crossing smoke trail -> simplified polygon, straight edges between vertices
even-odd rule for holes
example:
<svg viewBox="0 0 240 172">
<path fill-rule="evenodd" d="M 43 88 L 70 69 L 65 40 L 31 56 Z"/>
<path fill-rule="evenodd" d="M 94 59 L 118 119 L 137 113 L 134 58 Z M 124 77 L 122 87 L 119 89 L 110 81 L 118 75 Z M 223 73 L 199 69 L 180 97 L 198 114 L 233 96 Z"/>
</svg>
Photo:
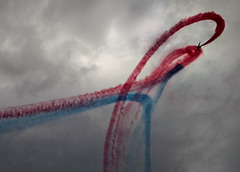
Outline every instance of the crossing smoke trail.
<svg viewBox="0 0 240 172">
<path fill-rule="evenodd" d="M 202 13 L 182 20 L 175 25 L 159 37 L 153 45 L 146 53 L 138 64 L 122 87 L 119 96 L 119 100 L 125 99 L 133 84 L 143 68 L 152 55 L 157 51 L 160 46 L 164 43 L 175 33 L 184 27 L 197 22 L 205 20 L 211 20 L 215 21 L 217 25 L 215 31 L 214 35 L 207 41 L 201 46 L 206 45 L 216 39 L 223 32 L 225 25 L 224 21 L 221 16 L 216 14 L 213 12 L 209 12 L 207 13 Z M 113 113 L 109 126 L 105 142 L 104 157 L 104 171 L 118 171 L 118 166 L 120 158 L 125 158 L 124 151 L 123 152 L 125 146 L 122 140 L 127 140 L 128 133 L 122 134 L 120 133 L 128 126 L 120 124 L 126 121 L 123 117 L 127 114 L 123 111 L 127 106 L 131 106 L 132 102 L 128 103 L 128 105 L 125 105 L 125 101 L 121 101 L 116 103 L 114 108 Z M 198 48 L 195 46 L 190 46 L 171 52 L 158 67 L 160 73 L 162 74 L 166 71 L 171 71 L 176 65 L 180 64 L 184 67 L 191 63 L 193 61 L 201 54 L 202 50 L 198 51 Z M 147 156 L 146 162 L 145 171 L 151 171 L 150 164 L 150 156 Z M 183 55 L 183 60 L 178 59 L 177 63 L 173 63 L 174 60 Z M 153 84 L 148 85 L 150 88 L 154 86 Z M 120 128 L 119 126 L 124 126 Z M 144 90 L 140 90 L 140 92 Z"/>
<path fill-rule="evenodd" d="M 146 53 L 131 74 L 124 84 L 120 84 L 114 87 L 96 92 L 67 98 L 48 101 L 35 104 L 31 104 L 20 106 L 10 107 L 0 110 L 0 130 L 7 132 L 15 128 L 23 128 L 29 126 L 62 116 L 80 112 L 108 104 L 116 102 L 109 125 L 104 146 L 104 155 L 103 160 L 104 172 L 114 172 L 126 169 L 124 164 L 126 155 L 126 149 L 130 132 L 135 122 L 139 115 L 140 107 L 135 109 L 134 101 L 139 103 L 143 108 L 143 115 L 142 115 L 145 127 L 145 171 L 151 171 L 150 148 L 151 113 L 160 97 L 165 85 L 170 78 L 199 57 L 202 53 L 202 49 L 195 46 L 188 46 L 175 50 L 168 54 L 155 70 L 153 70 L 151 74 L 140 80 L 136 80 L 138 76 L 147 62 L 163 43 L 164 43 L 175 33 L 184 27 L 203 20 L 211 20 L 217 23 L 215 32 L 211 38 L 201 45 L 203 46 L 208 44 L 215 40 L 223 32 L 225 25 L 224 21 L 221 16 L 213 12 L 208 12 L 206 13 L 201 13 L 191 17 L 183 19 L 159 37 Z M 159 85 L 159 88 L 153 99 L 148 94 L 155 85 Z M 26 122 L 18 122 L 26 120 Z"/>
</svg>

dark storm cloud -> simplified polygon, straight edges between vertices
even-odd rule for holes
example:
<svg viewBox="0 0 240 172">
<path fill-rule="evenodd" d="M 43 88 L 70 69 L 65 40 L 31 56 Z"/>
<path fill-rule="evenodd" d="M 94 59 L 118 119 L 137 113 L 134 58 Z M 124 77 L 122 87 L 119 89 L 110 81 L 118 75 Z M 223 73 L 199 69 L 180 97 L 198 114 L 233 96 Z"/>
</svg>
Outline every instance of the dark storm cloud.
<svg viewBox="0 0 240 172">
<path fill-rule="evenodd" d="M 150 3 L 138 3 L 135 1 L 130 2 L 106 1 L 78 1 L 74 0 L 66 1 L 56 1 L 34 2 L 26 0 L 22 2 L 9 1 L 7 2 L 2 2 L 1 9 L 2 7 L 0 20 L 1 24 L 0 33 L 2 49 L 0 53 L 1 57 L 1 64 L 0 75 L 6 82 L 2 83 L 2 87 L 6 87 L 10 92 L 15 91 L 19 94 L 33 94 L 38 95 L 46 89 L 50 89 L 60 82 L 62 86 L 64 81 L 71 82 L 77 79 L 80 80 L 80 75 L 76 76 L 76 72 L 80 73 L 81 77 L 89 71 L 95 70 L 97 66 L 94 63 L 87 66 L 79 66 L 78 70 L 73 69 L 73 64 L 70 62 L 71 56 L 77 47 L 73 48 L 76 43 L 72 40 L 66 40 L 63 44 L 58 46 L 53 54 L 50 54 L 44 49 L 48 40 L 59 38 L 58 32 L 66 33 L 70 37 L 74 37 L 91 46 L 87 49 L 82 48 L 81 53 L 92 59 L 90 52 L 98 45 L 103 43 L 111 23 L 116 17 L 125 13 L 137 16 L 140 11 L 142 12 L 146 11 L 145 5 Z M 54 58 L 56 59 L 54 63 L 48 60 Z"/>
<path fill-rule="evenodd" d="M 123 15 L 127 15 L 132 21 L 136 18 L 145 14 L 145 12 L 149 10 L 152 5 L 154 1 L 139 1 L 133 0 L 129 1 L 123 0 L 124 1 L 110 0 L 105 0 L 101 1 L 93 0 L 68 0 L 70 1 L 61 0 L 49 1 L 49 2 L 43 13 L 44 17 L 47 21 L 45 22 L 53 22 L 57 24 L 64 29 L 78 36 L 86 42 L 93 44 L 99 44 L 99 40 L 100 41 L 105 38 L 106 35 L 113 20 Z"/>
<path fill-rule="evenodd" d="M 25 94 L 33 94 L 37 95 L 46 89 L 48 89 L 59 83 L 64 81 L 73 82 L 76 77 L 75 73 L 79 71 L 82 75 L 90 70 L 94 70 L 95 65 L 87 67 L 83 66 L 76 70 L 72 68 L 72 64 L 68 61 L 71 57 L 72 50 L 71 47 L 75 42 L 70 40 L 59 46 L 53 57 L 49 54 L 48 54 L 44 48 L 46 41 L 48 41 L 47 37 L 41 35 L 39 29 L 43 25 L 41 16 L 37 13 L 44 13 L 40 8 L 44 5 L 37 3 L 31 3 L 27 1 L 23 2 L 8 1 L 8 3 L 4 2 L 1 6 L 2 10 L 1 11 L 0 21 L 1 25 L 0 30 L 1 43 L 0 60 L 0 78 L 6 82 L 1 82 L 1 87 L 11 92 L 15 92 L 20 95 Z M 45 27 L 50 30 L 50 33 L 43 33 L 55 37 L 51 30 L 55 26 L 50 25 Z M 57 59 L 53 62 L 49 62 L 49 59 L 55 58 Z"/>
</svg>

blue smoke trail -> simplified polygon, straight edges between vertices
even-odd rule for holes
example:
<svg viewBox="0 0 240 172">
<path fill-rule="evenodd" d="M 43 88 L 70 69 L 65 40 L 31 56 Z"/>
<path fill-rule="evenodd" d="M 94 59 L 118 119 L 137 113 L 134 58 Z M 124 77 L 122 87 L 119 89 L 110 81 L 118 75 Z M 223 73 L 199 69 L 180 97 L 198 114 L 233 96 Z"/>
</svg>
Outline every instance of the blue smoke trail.
<svg viewBox="0 0 240 172">
<path fill-rule="evenodd" d="M 24 117 L 6 119 L 2 119 L 0 122 L 0 133 L 3 133 L 11 131 L 18 129 L 22 129 L 26 128 L 52 120 L 58 119 L 58 118 L 78 113 L 95 108 L 113 103 L 114 103 L 122 100 L 118 100 L 118 95 L 114 95 L 116 96 L 101 98 L 96 100 L 84 102 L 84 104 L 76 108 L 73 108 L 69 110 L 65 110 L 53 112 L 48 112 L 40 114 Z M 126 100 L 129 101 L 135 101 L 143 105 L 147 102 L 151 102 L 151 98 L 149 96 L 145 94 L 140 94 L 132 93 L 128 95 Z M 145 107 L 148 108 L 150 107 Z"/>
<path fill-rule="evenodd" d="M 145 172 L 151 172 L 151 155 L 150 151 L 151 145 L 150 135 L 151 127 L 151 115 L 157 103 L 160 98 L 165 87 L 170 78 L 175 74 L 184 68 L 184 66 L 180 64 L 177 64 L 172 70 L 168 72 L 168 73 L 163 80 L 159 85 L 156 93 L 151 103 L 151 108 L 146 105 L 148 104 L 145 104 L 145 108 L 143 104 L 142 106 L 143 106 L 145 110 L 142 114 L 142 116 L 141 120 L 142 120 L 145 127 L 144 132 L 145 138 L 144 142 L 145 142 L 145 167 Z M 137 148 L 141 149 L 140 148 L 142 147 L 137 147 L 136 144 L 130 143 L 127 156 L 127 160 L 129 161 L 133 161 L 133 163 L 128 163 L 127 166 L 127 171 L 137 171 L 136 167 L 137 167 L 136 163 L 136 159 L 133 159 L 130 154 L 130 152 L 136 151 Z M 143 123 L 140 121 L 135 129 L 133 133 L 134 140 L 139 136 L 140 126 Z M 140 151 L 139 149 L 138 152 Z"/>
</svg>

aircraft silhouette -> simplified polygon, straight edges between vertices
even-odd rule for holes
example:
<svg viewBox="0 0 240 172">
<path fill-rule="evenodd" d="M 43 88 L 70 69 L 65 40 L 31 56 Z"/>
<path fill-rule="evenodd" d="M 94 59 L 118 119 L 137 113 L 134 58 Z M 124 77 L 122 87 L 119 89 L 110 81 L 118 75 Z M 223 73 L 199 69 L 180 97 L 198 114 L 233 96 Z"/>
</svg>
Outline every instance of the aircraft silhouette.
<svg viewBox="0 0 240 172">
<path fill-rule="evenodd" d="M 198 52 L 201 47 L 201 43 L 200 41 L 197 47 L 198 50 Z"/>
</svg>

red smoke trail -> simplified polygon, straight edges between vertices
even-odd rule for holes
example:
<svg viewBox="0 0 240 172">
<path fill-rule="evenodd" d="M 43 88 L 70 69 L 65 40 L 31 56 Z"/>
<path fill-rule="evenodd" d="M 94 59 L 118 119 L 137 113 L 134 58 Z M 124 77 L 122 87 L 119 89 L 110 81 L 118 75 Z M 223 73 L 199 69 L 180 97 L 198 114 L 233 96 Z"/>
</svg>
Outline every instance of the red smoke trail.
<svg viewBox="0 0 240 172">
<path fill-rule="evenodd" d="M 225 23 L 221 16 L 213 12 L 209 12 L 205 13 L 201 13 L 191 17 L 183 19 L 159 37 L 152 47 L 149 49 L 138 64 L 122 87 L 119 96 L 119 100 L 126 99 L 127 94 L 131 89 L 137 77 L 140 73 L 147 62 L 153 54 L 157 51 L 160 46 L 164 43 L 175 33 L 184 27 L 197 22 L 205 20 L 210 20 L 215 21 L 217 25 L 214 33 L 212 37 L 201 46 L 203 46 L 208 44 L 214 40 L 219 36 L 220 36 L 224 29 Z M 120 119 L 127 113 L 124 113 L 125 101 L 118 101 L 115 105 L 110 122 L 108 130 L 105 141 L 104 160 L 104 172 L 110 172 L 118 171 L 118 166 L 119 162 L 118 161 L 122 153 L 119 149 L 123 145 L 121 141 L 122 139 L 117 137 L 123 137 L 120 131 L 124 129 L 119 127 L 120 123 L 125 122 Z M 163 63 L 164 64 L 157 67 L 166 71 L 170 71 L 172 66 L 168 65 L 164 66 L 163 65 L 171 62 L 170 59 L 177 58 L 183 55 L 182 52 L 188 51 L 188 55 L 184 56 L 182 63 L 183 67 L 187 65 L 197 58 L 201 54 L 196 52 L 198 51 L 196 47 L 191 49 L 193 47 L 188 47 L 184 49 L 180 49 L 169 54 Z"/>
<path fill-rule="evenodd" d="M 77 108 L 86 107 L 91 109 L 91 104 L 88 102 L 101 101 L 101 98 L 110 98 L 117 95 L 119 101 L 115 105 L 106 137 L 104 148 L 104 158 L 103 162 L 104 168 L 104 172 L 113 172 L 118 171 L 119 160 L 124 156 L 124 152 L 131 127 L 131 125 L 127 124 L 127 120 L 131 118 L 130 114 L 128 114 L 128 110 L 132 107 L 131 103 L 125 105 L 125 101 L 126 97 L 130 91 L 136 91 L 141 94 L 144 88 L 146 88 L 150 91 L 153 86 L 164 81 L 169 77 L 169 73 L 173 73 L 174 69 L 178 64 L 184 67 L 188 65 L 200 56 L 202 52 L 202 49 L 198 50 L 197 46 L 189 46 L 173 51 L 165 57 L 162 63 L 148 76 L 141 80 L 136 81 L 136 79 L 149 59 L 158 49 L 165 42 L 175 33 L 184 27 L 197 22 L 205 20 L 211 20 L 215 21 L 217 25 L 214 33 L 212 37 L 201 46 L 203 46 L 211 42 L 221 35 L 225 26 L 224 21 L 221 16 L 212 12 L 207 13 L 202 13 L 182 20 L 175 25 L 158 38 L 152 47 L 148 50 L 127 80 L 123 85 L 119 84 L 118 86 L 111 88 L 102 90 L 98 92 L 90 93 L 83 95 L 75 96 L 63 99 L 52 100 L 47 102 L 11 107 L 0 110 L 0 119 L 21 117 L 25 117 L 33 115 L 42 114 L 46 112 L 53 112 L 66 111 Z M 122 134 L 124 129 L 128 132 Z M 150 171 L 150 167 L 148 167 L 148 171 Z"/>
</svg>

